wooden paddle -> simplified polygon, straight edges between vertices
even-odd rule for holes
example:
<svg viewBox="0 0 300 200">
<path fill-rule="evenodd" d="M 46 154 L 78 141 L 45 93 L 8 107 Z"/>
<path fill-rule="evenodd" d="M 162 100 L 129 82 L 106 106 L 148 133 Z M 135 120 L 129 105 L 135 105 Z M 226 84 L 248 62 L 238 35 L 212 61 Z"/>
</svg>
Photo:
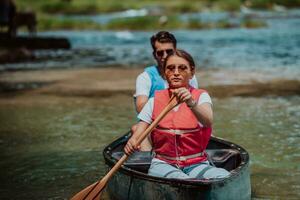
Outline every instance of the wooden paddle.
<svg viewBox="0 0 300 200">
<path fill-rule="evenodd" d="M 108 181 L 117 170 L 122 166 L 124 162 L 128 159 L 129 155 L 124 154 L 120 159 L 108 173 L 100 180 L 85 188 L 72 197 L 71 200 L 87 200 L 100 199 L 101 193 L 105 187 Z M 141 135 L 138 139 L 137 142 L 137 146 L 141 144 L 141 143 L 147 136 L 158 124 L 166 115 L 169 111 L 171 111 L 174 107 L 178 105 L 178 103 L 174 95 L 173 95 L 170 100 L 168 104 L 151 124 Z"/>
</svg>

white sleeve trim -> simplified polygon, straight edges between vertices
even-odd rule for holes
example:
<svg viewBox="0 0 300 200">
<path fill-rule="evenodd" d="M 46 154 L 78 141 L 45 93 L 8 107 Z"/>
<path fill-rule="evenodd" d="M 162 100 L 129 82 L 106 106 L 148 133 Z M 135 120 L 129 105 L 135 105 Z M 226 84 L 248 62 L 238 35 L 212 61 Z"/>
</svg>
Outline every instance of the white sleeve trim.
<svg viewBox="0 0 300 200">
<path fill-rule="evenodd" d="M 153 97 L 149 99 L 145 105 L 142 110 L 138 115 L 137 118 L 149 124 L 153 123 L 152 122 L 152 116 L 154 104 L 154 99 Z"/>
<path fill-rule="evenodd" d="M 137 118 L 149 124 L 153 123 L 152 122 L 152 116 L 154 104 L 154 99 L 152 96 L 147 102 L 140 113 L 138 114 Z M 208 103 L 212 105 L 212 101 L 211 98 L 207 92 L 205 92 L 201 94 L 198 101 L 198 105 L 205 103 Z"/>
<path fill-rule="evenodd" d="M 208 103 L 212 105 L 212 102 L 211 98 L 207 92 L 203 92 L 200 96 L 198 101 L 198 105 L 205 103 Z"/>
<path fill-rule="evenodd" d="M 151 80 L 147 72 L 142 72 L 144 73 L 139 74 L 136 80 L 136 92 L 134 96 L 136 97 L 137 96 L 144 95 L 149 96 L 150 91 L 151 87 Z"/>
<path fill-rule="evenodd" d="M 193 87 L 197 89 L 198 87 L 198 82 L 195 75 L 192 77 L 193 78 L 189 80 L 189 84 Z"/>
</svg>

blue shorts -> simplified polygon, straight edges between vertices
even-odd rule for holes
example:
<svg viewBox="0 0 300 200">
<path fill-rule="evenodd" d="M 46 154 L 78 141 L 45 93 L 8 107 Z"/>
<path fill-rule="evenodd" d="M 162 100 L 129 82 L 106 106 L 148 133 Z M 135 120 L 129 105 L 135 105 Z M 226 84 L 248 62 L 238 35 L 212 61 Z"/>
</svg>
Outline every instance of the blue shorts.
<svg viewBox="0 0 300 200">
<path fill-rule="evenodd" d="M 185 167 L 181 168 L 179 168 L 173 165 L 171 165 L 166 162 L 156 158 L 152 158 L 151 165 L 149 169 L 148 174 L 153 176 L 169 178 L 188 179 L 203 179 L 220 178 L 224 178 L 228 176 L 229 176 L 230 172 L 222 168 L 218 168 L 210 165 L 208 161 L 206 161 Z"/>
</svg>

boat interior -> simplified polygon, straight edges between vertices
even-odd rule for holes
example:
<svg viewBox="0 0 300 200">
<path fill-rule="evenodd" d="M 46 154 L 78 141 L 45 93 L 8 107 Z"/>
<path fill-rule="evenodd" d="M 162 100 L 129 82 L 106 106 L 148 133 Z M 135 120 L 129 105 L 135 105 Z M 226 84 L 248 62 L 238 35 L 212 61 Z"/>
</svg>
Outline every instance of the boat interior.
<svg viewBox="0 0 300 200">
<path fill-rule="evenodd" d="M 209 159 L 210 162 L 217 167 L 220 167 L 225 169 L 229 171 L 231 171 L 237 168 L 241 163 L 241 157 L 240 153 L 237 149 L 233 148 L 229 148 L 227 145 L 225 148 L 220 148 L 220 146 L 217 147 L 215 144 L 211 143 L 208 147 L 206 151 L 208 155 Z M 150 166 L 152 157 L 152 153 L 148 151 L 149 152 L 136 152 L 131 155 L 125 163 L 124 165 L 129 168 L 140 172 L 147 173 Z M 123 150 L 125 143 L 119 145 L 111 151 L 110 152 L 111 157 L 114 159 L 118 160 L 122 157 L 124 153 Z"/>
</svg>

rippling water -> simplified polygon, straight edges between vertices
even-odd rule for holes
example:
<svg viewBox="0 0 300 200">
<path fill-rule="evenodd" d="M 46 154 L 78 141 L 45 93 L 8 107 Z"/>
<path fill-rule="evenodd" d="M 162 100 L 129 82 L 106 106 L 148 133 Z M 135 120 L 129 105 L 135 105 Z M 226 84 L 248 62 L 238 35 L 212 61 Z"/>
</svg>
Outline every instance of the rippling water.
<svg viewBox="0 0 300 200">
<path fill-rule="evenodd" d="M 1 182 L 0 195 L 1 199 L 67 199 L 86 186 L 97 180 L 97 178 L 104 174 L 105 169 L 101 152 L 102 148 L 114 139 L 128 131 L 131 123 L 134 122 L 134 113 L 132 105 L 131 98 L 115 96 L 113 99 L 98 99 L 70 98 L 64 99 L 52 97 L 35 97 L 36 101 L 32 101 L 32 97 L 20 99 L 20 103 L 4 105 L 0 105 L 0 153 Z M 124 102 L 121 105 L 118 101 Z"/>
<path fill-rule="evenodd" d="M 225 29 L 197 30 L 198 31 L 183 30 L 173 31 L 178 40 L 178 47 L 188 50 L 194 57 L 198 66 L 223 68 L 227 68 L 231 67 L 236 68 L 256 69 L 265 68 L 278 70 L 287 69 L 299 73 L 300 59 L 300 22 L 300 10 L 286 11 L 282 17 L 279 13 L 271 15 L 266 12 L 262 16 L 269 26 L 258 29 L 247 29 L 243 28 Z M 43 32 L 38 34 L 41 36 L 60 36 L 67 37 L 70 41 L 72 45 L 72 50 L 46 51 L 35 51 L 37 61 L 28 63 L 2 65 L 0 70 L 8 69 L 41 68 L 58 68 L 87 67 L 101 67 L 110 65 L 133 66 L 137 66 L 144 67 L 145 65 L 153 63 L 152 52 L 149 38 L 155 32 L 129 31 L 114 32 L 108 31 L 56 31 L 52 32 Z M 228 17 L 229 13 L 213 13 L 207 14 L 195 14 L 191 17 L 212 21 Z M 268 18 L 269 15 L 275 18 Z M 239 16 L 235 19 L 242 19 Z"/>
<path fill-rule="evenodd" d="M 131 96 L 115 96 L 103 99 L 72 97 L 67 98 L 49 97 L 36 97 L 34 101 L 29 97 L 17 100 L 24 103 L 2 103 L 0 107 L 0 139 L 1 159 L 0 163 L 1 171 L 1 199 L 28 199 L 66 199 L 95 181 L 104 174 L 106 169 L 103 160 L 101 150 L 109 143 L 126 132 L 134 121 L 134 115 Z M 300 199 L 300 170 L 299 166 L 300 156 L 300 126 L 299 122 L 300 112 L 300 99 L 298 95 L 284 98 L 243 98 L 237 97 L 222 99 L 214 99 L 215 121 L 214 131 L 215 135 L 237 143 L 249 151 L 251 162 L 251 178 L 253 198 L 260 199 Z"/>
</svg>

